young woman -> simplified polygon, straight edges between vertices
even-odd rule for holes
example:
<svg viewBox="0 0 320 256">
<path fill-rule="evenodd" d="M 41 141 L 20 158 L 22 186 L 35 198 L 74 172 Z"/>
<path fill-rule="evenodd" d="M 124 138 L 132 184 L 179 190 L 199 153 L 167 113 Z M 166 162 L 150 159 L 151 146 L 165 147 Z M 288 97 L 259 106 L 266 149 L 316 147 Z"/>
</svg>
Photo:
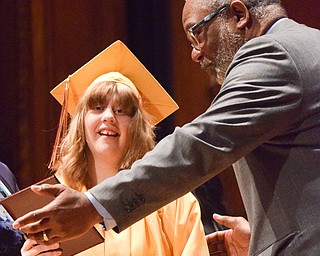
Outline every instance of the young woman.
<svg viewBox="0 0 320 256">
<path fill-rule="evenodd" d="M 117 72 L 111 72 L 100 76 L 90 85 L 78 103 L 76 112 L 71 121 L 68 132 L 61 144 L 60 156 L 57 168 L 56 175 L 61 182 L 79 191 L 85 191 L 98 183 L 122 170 L 129 171 L 131 164 L 152 149 L 154 145 L 154 133 L 151 116 L 145 111 L 139 92 L 128 78 Z M 105 238 L 105 243 L 89 249 L 78 255 L 134 255 L 138 256 L 149 255 L 165 256 L 172 255 L 209 255 L 203 228 L 200 218 L 200 207 L 193 194 L 189 193 L 184 196 L 159 209 L 120 233 L 111 230 L 102 232 Z M 36 246 L 34 241 L 28 239 L 21 250 L 22 256 L 45 255 L 61 255 L 60 249 L 54 250 L 60 245 L 54 245 L 49 248 L 45 246 Z"/>
</svg>

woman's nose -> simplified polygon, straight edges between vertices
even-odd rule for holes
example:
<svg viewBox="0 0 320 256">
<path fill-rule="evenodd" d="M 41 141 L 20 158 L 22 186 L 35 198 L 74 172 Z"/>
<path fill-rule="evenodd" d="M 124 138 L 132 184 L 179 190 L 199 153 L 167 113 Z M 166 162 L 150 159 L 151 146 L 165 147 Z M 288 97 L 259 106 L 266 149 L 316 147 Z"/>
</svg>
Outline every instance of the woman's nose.
<svg viewBox="0 0 320 256">
<path fill-rule="evenodd" d="M 191 59 L 195 62 L 200 62 L 201 59 L 203 55 L 201 51 L 200 50 L 193 47 L 191 53 Z"/>
<path fill-rule="evenodd" d="M 113 109 L 108 107 L 109 108 L 106 108 L 102 114 L 102 121 L 105 121 L 113 123 L 115 122 L 115 117 Z"/>
</svg>

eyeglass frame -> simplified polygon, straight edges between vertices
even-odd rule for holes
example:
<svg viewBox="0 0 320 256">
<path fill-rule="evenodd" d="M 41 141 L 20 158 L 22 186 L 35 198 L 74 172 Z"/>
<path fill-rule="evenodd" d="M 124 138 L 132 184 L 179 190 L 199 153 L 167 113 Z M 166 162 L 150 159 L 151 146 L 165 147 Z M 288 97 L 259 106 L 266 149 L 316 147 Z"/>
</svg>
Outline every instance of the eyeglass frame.
<svg viewBox="0 0 320 256">
<path fill-rule="evenodd" d="M 225 4 L 220 7 L 206 16 L 201 20 L 192 26 L 187 30 L 187 32 L 189 35 L 189 37 L 188 37 L 192 47 L 193 48 L 199 51 L 200 51 L 200 48 L 198 46 L 200 43 L 194 34 L 194 31 L 202 25 L 212 20 L 213 19 L 228 7 L 229 7 L 229 4 Z M 192 43 L 192 41 L 196 43 L 197 45 L 197 46 Z"/>
</svg>

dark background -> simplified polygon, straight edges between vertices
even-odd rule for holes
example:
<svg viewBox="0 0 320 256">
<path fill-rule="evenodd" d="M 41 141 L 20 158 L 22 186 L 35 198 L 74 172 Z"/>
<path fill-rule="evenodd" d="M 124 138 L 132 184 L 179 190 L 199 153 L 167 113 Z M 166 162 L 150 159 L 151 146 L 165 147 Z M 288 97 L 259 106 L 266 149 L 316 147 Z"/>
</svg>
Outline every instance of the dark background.
<svg viewBox="0 0 320 256">
<path fill-rule="evenodd" d="M 117 39 L 123 41 L 175 99 L 181 108 L 158 126 L 158 139 L 173 131 L 174 125 L 182 125 L 191 120 L 206 109 L 217 89 L 212 89 L 213 82 L 199 69 L 198 65 L 190 60 L 190 48 L 181 25 L 181 13 L 184 2 L 183 0 L 80 0 L 71 1 L 65 0 L 0 0 L 0 110 L 0 160 L 7 164 L 14 173 L 21 189 L 47 176 L 47 168 L 56 132 L 61 107 L 49 93 L 52 88 Z M 320 29 L 320 9 L 318 0 L 286 0 L 282 2 L 287 9 L 290 17 L 303 23 Z M 220 175 L 224 186 L 224 195 L 229 213 L 242 214 L 242 206 L 231 167 L 230 168 Z"/>
</svg>

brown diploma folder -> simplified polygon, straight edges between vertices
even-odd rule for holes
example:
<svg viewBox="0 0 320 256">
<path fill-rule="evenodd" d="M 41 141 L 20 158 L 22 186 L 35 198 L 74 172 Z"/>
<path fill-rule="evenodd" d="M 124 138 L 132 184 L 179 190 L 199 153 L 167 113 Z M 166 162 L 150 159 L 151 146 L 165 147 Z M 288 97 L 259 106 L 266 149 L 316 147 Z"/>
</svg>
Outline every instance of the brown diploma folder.
<svg viewBox="0 0 320 256">
<path fill-rule="evenodd" d="M 1 200 L 0 199 L 0 204 L 5 208 L 8 213 L 14 220 L 33 210 L 41 208 L 52 201 L 54 198 L 47 196 L 42 196 L 35 194 L 30 187 L 24 189 Z M 86 233 L 81 237 L 63 242 L 60 245 L 63 251 L 62 256 L 69 256 L 74 255 L 98 244 L 104 242 L 104 239 L 97 230 L 97 229 L 93 227 Z M 54 175 L 50 177 L 39 182 L 36 184 L 58 184 L 59 182 Z"/>
</svg>

